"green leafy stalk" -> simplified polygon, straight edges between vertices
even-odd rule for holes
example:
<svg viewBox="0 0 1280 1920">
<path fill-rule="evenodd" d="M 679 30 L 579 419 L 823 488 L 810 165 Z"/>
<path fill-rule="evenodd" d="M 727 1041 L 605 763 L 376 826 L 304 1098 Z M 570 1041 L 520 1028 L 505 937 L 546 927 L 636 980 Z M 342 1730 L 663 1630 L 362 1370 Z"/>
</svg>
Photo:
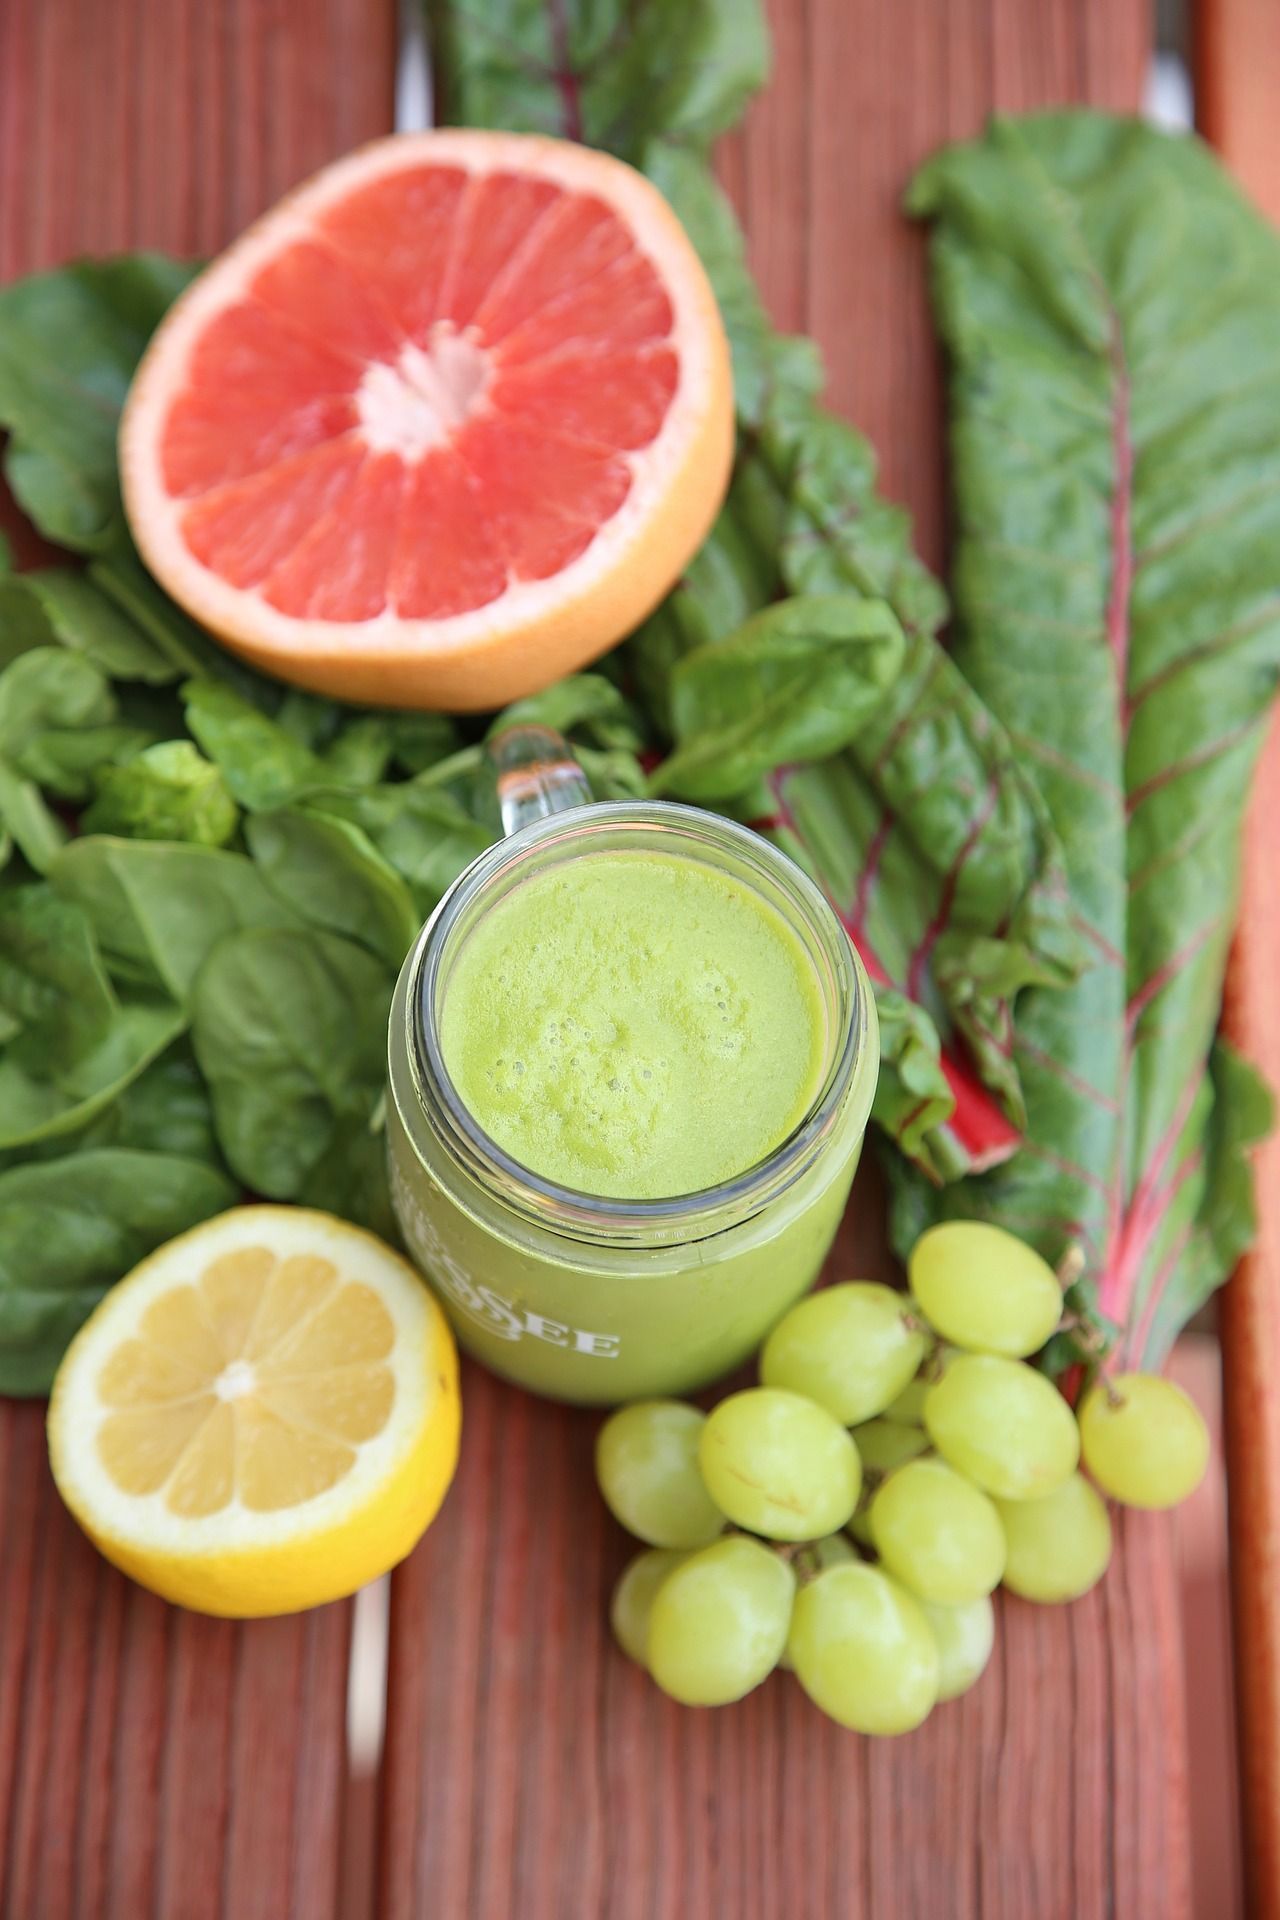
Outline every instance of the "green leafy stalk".
<svg viewBox="0 0 1280 1920">
<path fill-rule="evenodd" d="M 1078 1242 L 1101 1315 L 1119 1327 L 1122 1358 L 1152 1363 L 1250 1240 L 1255 1219 L 1244 1152 L 1268 1125 L 1269 1103 L 1246 1064 L 1213 1042 L 1238 891 L 1241 813 L 1280 671 L 1280 243 L 1199 144 L 1106 116 L 1077 113 L 995 123 L 982 140 L 942 152 L 916 178 L 910 205 L 933 222 L 934 299 L 951 358 L 957 525 L 955 657 L 1034 770 L 1065 848 L 1076 919 L 1096 962 L 1067 992 L 1027 995 L 1012 1043 L 1028 1106 L 1028 1146 L 1006 1170 L 938 1196 L 904 1176 L 900 1236 L 940 1213 L 984 1213 L 1032 1236 L 1051 1258 Z"/>
<path fill-rule="evenodd" d="M 737 223 L 705 164 L 706 141 L 735 115 L 758 66 L 759 22 L 754 5 L 671 7 L 662 0 L 587 16 L 571 6 L 558 44 L 545 8 L 511 4 L 499 16 L 466 0 L 440 0 L 431 8 L 447 113 L 453 120 L 573 133 L 641 164 L 675 207 L 710 273 L 732 349 L 740 447 L 728 506 L 685 578 L 626 650 L 627 667 L 673 751 L 653 775 L 652 790 L 730 809 L 770 831 L 826 889 L 875 979 L 885 1051 L 875 1117 L 934 1180 L 1007 1159 L 1016 1147 L 1023 1100 L 1008 1046 L 1014 999 L 1030 981 L 1054 984 L 1078 970 L 1084 951 L 1070 929 L 1060 858 L 1044 809 L 1003 734 L 936 643 L 947 597 L 912 551 L 908 516 L 879 498 L 870 446 L 817 404 L 824 374 L 814 344 L 775 333 L 747 268 Z M 672 75 L 699 70 L 696 125 L 687 113 L 617 118 L 598 108 L 602 71 L 625 71 L 639 99 L 659 37 Z M 920 771 L 940 741 L 953 785 L 940 795 Z M 708 39 L 708 22 L 734 16 L 736 33 Z M 564 118 L 567 91 L 579 110 Z"/>
<path fill-rule="evenodd" d="M 875 982 L 882 1029 L 882 1070 L 874 1117 L 930 1180 L 948 1180 L 998 1164 L 1014 1153 L 1025 1109 L 1010 1046 L 1014 1002 L 1031 982 L 1053 987 L 1077 974 L 1088 955 L 1073 928 L 1061 856 L 1043 804 L 1005 734 L 935 639 L 948 607 L 944 593 L 911 550 L 909 517 L 876 493 L 874 456 L 864 438 L 816 404 L 821 371 L 809 343 L 783 340 L 770 329 L 745 268 L 736 224 L 705 170 L 685 154 L 664 150 L 653 156 L 654 169 L 710 264 L 733 342 L 742 445 L 728 508 L 683 583 L 631 646 L 641 684 L 683 754 L 696 745 L 700 729 L 679 691 L 686 677 L 719 679 L 755 739 L 756 770 L 768 776 L 745 807 L 825 888 Z M 814 723 L 828 732 L 807 749 L 793 722 L 789 739 L 772 723 L 739 665 L 744 619 L 756 605 L 788 593 L 796 597 L 857 594 L 900 624 L 905 643 L 898 668 L 870 704 L 852 701 L 844 733 L 831 712 L 820 634 L 807 676 Z M 703 777 L 701 796 L 734 805 L 729 768 L 719 786 Z"/>
</svg>

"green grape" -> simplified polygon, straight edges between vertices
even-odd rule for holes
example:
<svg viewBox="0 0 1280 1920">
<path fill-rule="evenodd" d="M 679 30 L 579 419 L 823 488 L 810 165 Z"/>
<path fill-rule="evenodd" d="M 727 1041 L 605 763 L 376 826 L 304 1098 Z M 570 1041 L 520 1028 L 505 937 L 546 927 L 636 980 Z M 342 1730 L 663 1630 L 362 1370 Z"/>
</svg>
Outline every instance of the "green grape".
<svg viewBox="0 0 1280 1920">
<path fill-rule="evenodd" d="M 921 1605 L 937 1643 L 940 1661 L 938 1698 L 940 1702 L 952 1699 L 968 1690 L 984 1672 L 994 1645 L 995 1619 L 993 1606 L 989 1597 L 983 1596 L 960 1606 L 939 1606 L 922 1600 Z"/>
<path fill-rule="evenodd" d="M 999 1514 L 985 1494 L 945 1463 L 932 1459 L 917 1459 L 891 1473 L 873 1497 L 869 1513 L 871 1535 L 884 1566 L 918 1597 L 946 1606 L 959 1605 L 990 1593 L 1000 1581 L 1006 1555 Z"/>
<path fill-rule="evenodd" d="M 1185 1499 L 1199 1484 L 1207 1468 L 1210 1446 L 1207 1427 L 1196 1405 L 1177 1384 L 1153 1374 L 1131 1372 L 1098 1384 L 1087 1393 L 1080 1407 L 1079 1422 L 1085 1465 L 1103 1490 L 1126 1505 L 1151 1509 L 1171 1507 Z"/>
<path fill-rule="evenodd" d="M 721 1705 L 742 1697 L 767 1677 L 785 1648 L 795 1588 L 792 1570 L 778 1555 L 760 1543 L 733 1535 L 691 1554 L 662 1580 L 650 1609 L 647 1648 L 649 1669 L 661 1689 L 686 1705 Z"/>
<path fill-rule="evenodd" d="M 1079 1456 L 1079 1436 L 1073 1413 L 1049 1380 L 1026 1364 L 1000 1357 L 963 1354 L 949 1364 L 941 1380 L 931 1387 L 925 1401 L 925 1427 L 937 1449 L 949 1463 L 990 1494 L 1013 1500 L 1036 1498 L 1053 1490 L 1075 1470 Z"/>
<path fill-rule="evenodd" d="M 665 1548 L 693 1548 L 710 1543 L 723 1531 L 724 1520 L 705 1487 L 698 1462 L 698 1449 L 706 1418 L 697 1408 L 679 1401 L 638 1402 L 617 1410 L 600 1429 L 596 1446 L 596 1471 L 600 1490 L 612 1513 L 631 1533 L 648 1544 Z"/>
<path fill-rule="evenodd" d="M 910 1323 L 908 1298 L 890 1287 L 870 1282 L 850 1282 L 819 1290 L 791 1309 L 771 1332 L 761 1353 L 760 1374 L 765 1386 L 787 1389 L 816 1401 L 844 1426 L 858 1424 L 883 1410 L 910 1382 L 925 1352 L 925 1333 Z"/>
<path fill-rule="evenodd" d="M 929 1439 L 919 1426 L 905 1425 L 883 1417 L 865 1423 L 854 1430 L 853 1438 L 862 1462 L 865 1476 L 862 1501 L 848 1525 L 848 1532 L 864 1547 L 873 1551 L 875 1545 L 870 1524 L 869 1482 L 877 1482 L 885 1474 L 909 1460 L 929 1451 Z"/>
<path fill-rule="evenodd" d="M 874 1539 L 871 1531 L 869 1503 L 860 1507 L 848 1522 L 847 1533 L 870 1554 L 875 1552 Z"/>
<path fill-rule="evenodd" d="M 1007 1544 L 1004 1585 L 1026 1600 L 1048 1603 L 1070 1601 L 1090 1590 L 1104 1574 L 1110 1558 L 1112 1541 L 1110 1521 L 1105 1504 L 1092 1485 L 1077 1472 L 1044 1498 L 1018 1502 L 997 1502 Z"/>
<path fill-rule="evenodd" d="M 955 1221 L 930 1228 L 916 1243 L 909 1258 L 909 1283 L 925 1317 L 943 1338 L 964 1349 L 1017 1358 L 1036 1352 L 1046 1342 L 1062 1315 L 1062 1290 L 1053 1269 L 1030 1246 L 999 1227 L 975 1221 Z"/>
<path fill-rule="evenodd" d="M 863 1563 L 834 1566 L 800 1589 L 796 1597 L 787 1649 L 802 1687 L 818 1707 L 844 1727 L 871 1735 L 906 1732 L 922 1722 L 937 1699 L 940 1663 L 938 1648 L 920 1604 L 888 1574 Z"/>
<path fill-rule="evenodd" d="M 660 1587 L 670 1573 L 688 1557 L 684 1552 L 650 1548 L 635 1556 L 628 1564 L 615 1585 L 610 1611 L 611 1624 L 618 1643 L 629 1658 L 646 1668 L 649 1622 L 653 1603 Z"/>
<path fill-rule="evenodd" d="M 884 1410 L 884 1419 L 899 1424 L 921 1426 L 923 1419 L 923 1403 L 932 1380 L 917 1374 Z"/>
<path fill-rule="evenodd" d="M 854 1429 L 853 1436 L 866 1474 L 884 1474 L 927 1452 L 930 1445 L 928 1437 L 918 1425 L 908 1425 L 885 1417 L 869 1421 Z"/>
<path fill-rule="evenodd" d="M 924 1405 L 930 1387 L 940 1380 L 953 1360 L 961 1355 L 959 1348 L 940 1342 L 927 1357 L 919 1373 L 884 1411 L 883 1418 L 896 1424 L 922 1426 Z"/>
<path fill-rule="evenodd" d="M 857 1561 L 857 1555 L 847 1533 L 837 1532 L 802 1549 L 793 1564 L 810 1575 L 825 1571 L 828 1567 Z M 788 1650 L 784 1648 L 777 1665 L 783 1670 L 790 1671 L 794 1668 Z"/>
<path fill-rule="evenodd" d="M 825 1410 L 804 1396 L 778 1389 L 756 1388 L 733 1394 L 711 1411 L 702 1432 L 698 1455 L 705 1484 L 722 1512 L 739 1526 L 777 1540 L 796 1541 L 816 1539 L 844 1528 L 854 1511 L 861 1485 L 861 1463 L 851 1435 Z"/>
</svg>

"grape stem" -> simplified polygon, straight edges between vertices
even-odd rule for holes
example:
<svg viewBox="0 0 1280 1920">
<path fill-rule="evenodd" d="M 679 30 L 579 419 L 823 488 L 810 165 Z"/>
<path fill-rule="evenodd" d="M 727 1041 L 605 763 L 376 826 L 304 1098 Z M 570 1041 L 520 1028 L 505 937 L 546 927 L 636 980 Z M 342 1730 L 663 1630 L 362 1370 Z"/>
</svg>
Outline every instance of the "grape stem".
<svg viewBox="0 0 1280 1920">
<path fill-rule="evenodd" d="M 943 1369 L 941 1359 L 942 1342 L 935 1336 L 931 1347 L 922 1361 L 918 1372 L 920 1378 L 929 1384 L 933 1384 L 941 1378 Z"/>
<path fill-rule="evenodd" d="M 1068 1246 L 1058 1264 L 1057 1277 L 1064 1294 L 1080 1279 L 1086 1268 L 1086 1257 L 1082 1248 L 1078 1243 L 1073 1242 Z"/>
<path fill-rule="evenodd" d="M 1082 1360 L 1092 1363 L 1104 1361 L 1109 1351 L 1109 1342 L 1105 1330 L 1085 1312 L 1071 1308 L 1062 1314 L 1055 1332 L 1070 1336 L 1077 1346 Z"/>
</svg>

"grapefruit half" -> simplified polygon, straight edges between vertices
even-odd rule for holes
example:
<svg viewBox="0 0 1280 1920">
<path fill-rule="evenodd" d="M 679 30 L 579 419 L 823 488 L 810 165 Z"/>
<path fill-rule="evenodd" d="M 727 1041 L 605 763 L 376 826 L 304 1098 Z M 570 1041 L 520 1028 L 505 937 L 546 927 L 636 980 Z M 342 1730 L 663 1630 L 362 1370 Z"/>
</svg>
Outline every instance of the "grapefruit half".
<svg viewBox="0 0 1280 1920">
<path fill-rule="evenodd" d="M 693 246 L 666 201 L 640 173 L 607 155 L 552 138 L 460 129 L 385 138 L 328 167 L 269 212 L 195 281 L 162 322 L 139 367 L 121 423 L 121 479 L 132 532 L 152 572 L 192 615 L 267 673 L 347 700 L 481 711 L 536 690 L 608 649 L 657 604 L 706 535 L 723 496 L 732 455 L 733 415 L 729 354 L 715 299 Z"/>
</svg>

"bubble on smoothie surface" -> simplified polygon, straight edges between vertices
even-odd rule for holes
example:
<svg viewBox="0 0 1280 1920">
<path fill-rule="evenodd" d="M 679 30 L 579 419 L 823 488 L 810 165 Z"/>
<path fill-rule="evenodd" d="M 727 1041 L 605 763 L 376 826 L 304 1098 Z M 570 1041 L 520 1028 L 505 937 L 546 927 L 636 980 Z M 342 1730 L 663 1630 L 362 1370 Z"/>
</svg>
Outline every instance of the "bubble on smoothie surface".
<svg viewBox="0 0 1280 1920">
<path fill-rule="evenodd" d="M 636 851 L 589 854 L 532 876 L 489 909 L 466 937 L 444 983 L 440 1020 L 444 1059 L 460 1096 L 487 1133 L 515 1160 L 557 1183 L 611 1197 L 658 1198 L 693 1192 L 731 1178 L 766 1157 L 802 1120 L 818 1091 L 825 1063 L 825 1018 L 819 984 L 805 949 L 775 908 L 745 883 L 687 858 Z"/>
</svg>

